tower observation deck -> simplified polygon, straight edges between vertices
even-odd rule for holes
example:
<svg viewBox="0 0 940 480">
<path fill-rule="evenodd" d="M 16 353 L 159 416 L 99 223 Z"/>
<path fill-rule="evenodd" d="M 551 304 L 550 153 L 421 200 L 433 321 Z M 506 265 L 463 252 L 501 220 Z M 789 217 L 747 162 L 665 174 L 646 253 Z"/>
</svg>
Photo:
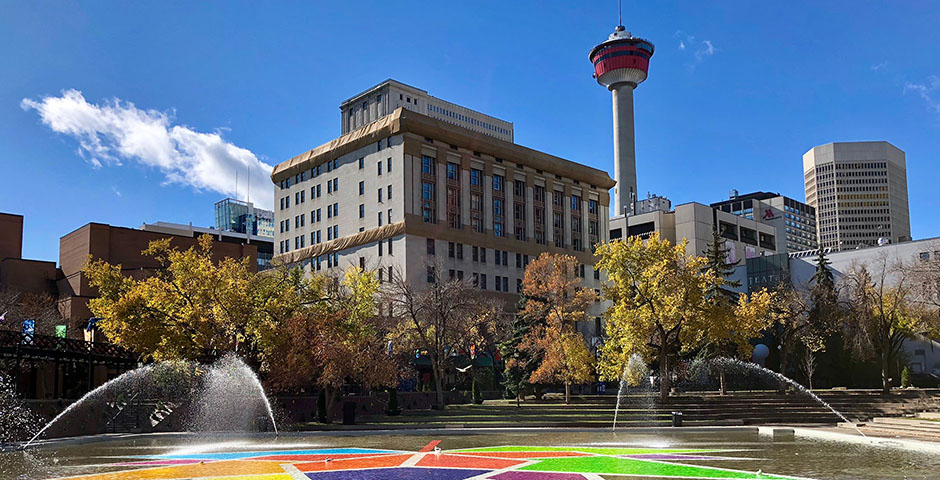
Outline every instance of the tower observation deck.
<svg viewBox="0 0 940 480">
<path fill-rule="evenodd" d="M 637 190 L 633 96 L 633 90 L 647 78 L 650 59 L 654 52 L 654 45 L 647 40 L 635 37 L 620 24 L 606 41 L 594 47 L 591 51 L 589 57 L 594 66 L 594 76 L 599 84 L 608 88 L 612 92 L 613 108 L 614 152 L 614 179 L 616 180 L 614 204 L 617 210 L 616 215 L 623 215 L 628 207 L 635 199 Z"/>
</svg>

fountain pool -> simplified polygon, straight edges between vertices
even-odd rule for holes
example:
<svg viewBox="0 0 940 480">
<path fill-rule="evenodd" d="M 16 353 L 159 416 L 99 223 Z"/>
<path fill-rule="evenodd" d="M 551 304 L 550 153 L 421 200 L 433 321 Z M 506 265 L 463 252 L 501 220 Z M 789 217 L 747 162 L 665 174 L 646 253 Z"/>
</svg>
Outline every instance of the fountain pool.
<svg viewBox="0 0 940 480">
<path fill-rule="evenodd" d="M 346 432 L 286 433 L 276 438 L 271 434 L 166 434 L 122 435 L 42 442 L 28 450 L 0 452 L 0 479 L 78 478 L 86 480 L 177 479 L 264 480 L 403 479 L 586 480 L 642 478 L 792 478 L 837 479 L 933 478 L 940 467 L 940 454 L 880 445 L 857 444 L 799 438 L 785 442 L 758 435 L 756 428 L 729 428 L 657 430 L 636 429 L 556 430 L 552 429 L 502 430 L 428 430 L 408 432 Z"/>
</svg>

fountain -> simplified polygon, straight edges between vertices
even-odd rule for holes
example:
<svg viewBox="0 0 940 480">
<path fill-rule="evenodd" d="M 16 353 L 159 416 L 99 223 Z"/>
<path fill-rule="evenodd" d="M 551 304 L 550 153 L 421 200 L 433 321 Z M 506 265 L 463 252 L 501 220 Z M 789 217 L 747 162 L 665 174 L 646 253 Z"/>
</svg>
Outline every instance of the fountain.
<svg viewBox="0 0 940 480">
<path fill-rule="evenodd" d="M 637 353 L 633 353 L 630 357 L 622 375 L 618 391 L 612 430 L 616 432 L 617 419 L 624 393 L 632 387 L 641 388 L 646 387 L 648 378 L 648 387 L 645 391 L 646 403 L 646 410 L 651 411 L 653 407 L 652 388 L 655 384 L 655 377 L 650 376 L 649 370 L 641 355 Z"/>
<path fill-rule="evenodd" d="M 75 422 L 84 434 L 101 433 L 114 424 L 126 410 L 134 414 L 135 426 L 140 427 L 139 407 L 145 400 L 153 411 L 146 420 L 153 427 L 175 412 L 177 424 L 183 424 L 189 431 L 247 431 L 256 425 L 254 413 L 263 414 L 277 436 L 277 427 L 269 401 L 257 376 L 243 361 L 231 353 L 209 365 L 180 361 L 160 362 L 129 371 L 92 390 L 64 410 L 39 430 L 22 448 L 28 447 L 51 428 L 67 423 Z"/>
<path fill-rule="evenodd" d="M 704 362 L 710 365 L 723 370 L 730 366 L 746 369 L 765 377 L 769 376 L 780 382 L 783 382 L 795 388 L 799 393 L 804 394 L 828 409 L 845 423 L 852 424 L 856 432 L 864 438 L 868 437 L 840 412 L 802 385 L 786 376 L 755 364 L 725 357 L 719 357 Z M 636 380 L 643 376 L 644 371 L 648 373 L 642 359 L 638 354 L 634 353 L 629 359 L 621 379 L 615 410 L 612 430 L 616 432 L 617 420 L 625 388 L 629 385 L 636 385 L 640 383 Z M 699 365 L 694 365 L 699 359 L 693 362 L 693 367 L 689 369 L 693 376 L 702 375 L 706 369 Z M 654 385 L 654 377 L 650 377 L 650 384 Z"/>
</svg>

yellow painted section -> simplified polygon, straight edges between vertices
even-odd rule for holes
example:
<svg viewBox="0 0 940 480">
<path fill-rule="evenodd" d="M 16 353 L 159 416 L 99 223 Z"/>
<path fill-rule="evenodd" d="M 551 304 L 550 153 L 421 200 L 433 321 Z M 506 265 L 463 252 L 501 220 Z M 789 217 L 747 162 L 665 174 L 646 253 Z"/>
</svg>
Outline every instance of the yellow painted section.
<svg viewBox="0 0 940 480">
<path fill-rule="evenodd" d="M 204 477 L 232 477 L 239 480 L 289 480 L 290 478 L 277 463 L 262 461 L 231 460 L 227 461 L 209 462 L 175 466 L 123 471 L 77 477 L 73 477 L 73 480 L 131 480 L 144 479 L 159 480 L 188 479 Z M 270 476 L 270 474 L 283 474 L 278 476 Z"/>
</svg>

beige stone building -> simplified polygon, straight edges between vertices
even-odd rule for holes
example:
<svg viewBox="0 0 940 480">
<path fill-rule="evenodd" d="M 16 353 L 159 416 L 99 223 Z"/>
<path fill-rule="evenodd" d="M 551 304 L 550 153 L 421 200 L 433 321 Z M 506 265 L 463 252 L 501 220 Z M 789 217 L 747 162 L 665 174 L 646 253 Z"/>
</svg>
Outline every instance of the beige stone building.
<svg viewBox="0 0 940 480">
<path fill-rule="evenodd" d="M 803 156 L 806 203 L 816 209 L 819 246 L 836 251 L 876 245 L 887 242 L 894 243 L 911 240 L 911 236 L 905 156 L 904 152 L 886 141 L 870 142 L 837 142 L 814 147 Z"/>
<path fill-rule="evenodd" d="M 433 269 L 441 269 L 441 276 L 465 279 L 513 305 L 520 290 L 526 264 L 543 252 L 571 254 L 580 260 L 586 288 L 600 289 L 600 277 L 593 272 L 592 246 L 607 239 L 609 192 L 614 183 L 607 173 L 434 118 L 401 107 L 389 115 L 275 166 L 272 176 L 275 186 L 275 260 L 302 264 L 307 270 L 338 273 L 351 265 L 377 269 L 380 281 L 401 273 L 415 286 L 427 285 Z"/>
</svg>

